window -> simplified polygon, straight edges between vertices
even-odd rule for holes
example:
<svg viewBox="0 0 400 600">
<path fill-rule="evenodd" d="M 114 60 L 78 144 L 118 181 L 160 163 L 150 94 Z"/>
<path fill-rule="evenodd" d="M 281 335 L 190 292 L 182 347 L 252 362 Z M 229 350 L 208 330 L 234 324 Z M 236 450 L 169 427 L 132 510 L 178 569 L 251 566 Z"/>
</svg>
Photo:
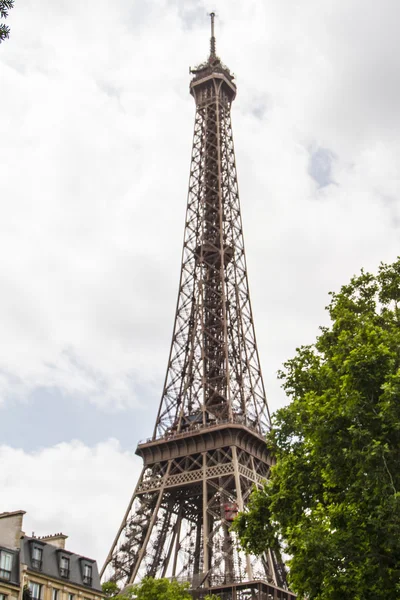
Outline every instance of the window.
<svg viewBox="0 0 400 600">
<path fill-rule="evenodd" d="M 60 573 L 61 577 L 68 578 L 69 578 L 69 558 L 65 557 L 66 556 L 61 556 L 60 559 Z"/>
<path fill-rule="evenodd" d="M 41 570 L 42 568 L 42 549 L 36 546 L 34 546 L 32 550 L 32 567 L 35 569 Z"/>
<path fill-rule="evenodd" d="M 30 581 L 28 585 L 31 595 L 32 600 L 41 600 L 41 593 L 42 585 L 38 583 Z"/>
<path fill-rule="evenodd" d="M 2 593 L 0 593 L 0 600 L 7 600 L 7 595 Z"/>
<path fill-rule="evenodd" d="M 58 600 L 59 598 L 59 589 L 55 588 L 53 588 L 52 593 L 52 600 Z"/>
<path fill-rule="evenodd" d="M 1 551 L 0 554 L 0 579 L 4 579 L 9 581 L 11 579 L 11 575 L 13 559 L 13 555 L 9 552 Z"/>
<path fill-rule="evenodd" d="M 69 593 L 68 596 L 68 600 L 74 600 L 75 595 L 71 593 Z"/>
<path fill-rule="evenodd" d="M 92 566 L 87 564 L 85 564 L 83 568 L 83 584 L 91 586 L 92 584 Z"/>
</svg>

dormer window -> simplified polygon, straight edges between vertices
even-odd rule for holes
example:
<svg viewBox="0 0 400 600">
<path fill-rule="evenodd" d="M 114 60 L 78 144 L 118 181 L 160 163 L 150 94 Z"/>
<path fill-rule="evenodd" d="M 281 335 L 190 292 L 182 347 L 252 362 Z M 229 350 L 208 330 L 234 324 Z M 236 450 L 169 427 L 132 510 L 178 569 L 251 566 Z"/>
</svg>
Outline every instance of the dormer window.
<svg viewBox="0 0 400 600">
<path fill-rule="evenodd" d="M 83 569 L 83 583 L 86 585 L 91 586 L 92 584 L 92 566 L 87 564 L 84 564 Z"/>
<path fill-rule="evenodd" d="M 60 571 L 60 576 L 64 578 L 69 578 L 70 568 L 70 563 L 69 558 L 64 556 L 60 556 L 60 561 L 59 565 Z"/>
<path fill-rule="evenodd" d="M 5 581 L 10 581 L 11 577 L 12 568 L 13 560 L 13 554 L 2 550 L 0 552 L 0 579 L 7 580 Z"/>
<path fill-rule="evenodd" d="M 41 548 L 37 546 L 33 546 L 32 551 L 32 567 L 35 569 L 41 570 L 42 568 L 42 560 L 43 552 L 42 548 Z"/>
</svg>

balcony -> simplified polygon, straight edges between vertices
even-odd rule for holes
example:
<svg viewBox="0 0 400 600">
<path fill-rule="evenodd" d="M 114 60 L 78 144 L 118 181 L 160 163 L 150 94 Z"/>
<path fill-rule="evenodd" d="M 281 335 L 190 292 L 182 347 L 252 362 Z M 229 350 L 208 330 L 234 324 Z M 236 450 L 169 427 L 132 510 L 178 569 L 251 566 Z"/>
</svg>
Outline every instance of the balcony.
<svg viewBox="0 0 400 600">
<path fill-rule="evenodd" d="M 11 577 L 11 572 L 12 571 L 1 568 L 0 569 L 0 579 L 7 580 L 5 581 L 10 581 Z"/>
<path fill-rule="evenodd" d="M 69 568 L 66 568 L 60 567 L 60 576 L 67 579 L 69 578 L 70 571 Z"/>
<path fill-rule="evenodd" d="M 37 559 L 33 558 L 31 561 L 32 565 L 32 568 L 36 569 L 41 571 L 42 569 L 42 561 L 41 559 Z"/>
<path fill-rule="evenodd" d="M 83 581 L 84 585 L 91 586 L 92 586 L 92 577 L 88 575 L 84 575 L 83 577 Z"/>
</svg>

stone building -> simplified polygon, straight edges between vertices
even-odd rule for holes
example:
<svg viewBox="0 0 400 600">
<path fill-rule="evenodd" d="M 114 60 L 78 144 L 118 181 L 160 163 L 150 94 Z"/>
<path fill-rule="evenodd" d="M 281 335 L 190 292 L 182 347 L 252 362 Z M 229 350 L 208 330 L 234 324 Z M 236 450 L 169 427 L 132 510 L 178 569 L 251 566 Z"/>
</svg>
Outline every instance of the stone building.
<svg viewBox="0 0 400 600">
<path fill-rule="evenodd" d="M 65 544 L 67 537 L 61 533 L 44 537 L 26 536 L 22 528 L 24 511 L 0 513 L 0 600 L 26 600 L 30 598 L 34 600 L 103 600 L 97 564 L 95 560 L 72 552 L 66 549 Z"/>
<path fill-rule="evenodd" d="M 21 573 L 20 568 L 20 551 L 22 524 L 24 511 L 17 511 L 6 513 L 0 513 L 0 600 L 18 600 L 20 596 Z"/>
</svg>

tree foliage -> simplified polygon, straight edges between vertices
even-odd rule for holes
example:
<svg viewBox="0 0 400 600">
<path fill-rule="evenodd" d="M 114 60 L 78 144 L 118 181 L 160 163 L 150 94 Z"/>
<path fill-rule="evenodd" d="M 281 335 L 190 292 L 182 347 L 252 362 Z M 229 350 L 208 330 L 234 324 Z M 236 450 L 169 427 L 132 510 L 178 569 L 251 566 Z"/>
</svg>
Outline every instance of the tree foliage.
<svg viewBox="0 0 400 600">
<path fill-rule="evenodd" d="M 32 600 L 32 597 L 31 592 L 28 585 L 26 583 L 23 588 L 22 596 L 22 600 Z"/>
<path fill-rule="evenodd" d="M 180 583 L 166 578 L 156 579 L 150 577 L 144 579 L 142 582 L 136 585 L 132 586 L 132 592 L 136 600 L 191 600 L 191 596 L 188 591 L 189 583 Z"/>
<path fill-rule="evenodd" d="M 0 0 L 0 18 L 5 20 L 8 16 L 8 11 L 12 8 L 14 4 L 14 0 Z M 9 27 L 2 23 L 0 23 L 0 43 L 5 39 L 9 37 L 9 31 L 10 33 Z"/>
<path fill-rule="evenodd" d="M 247 513 L 239 515 L 234 525 L 246 550 L 258 553 L 281 540 L 289 557 L 291 587 L 300 597 L 314 600 L 383 600 L 400 598 L 400 301 L 400 258 L 392 265 L 381 264 L 377 276 L 363 272 L 331 297 L 328 309 L 331 319 L 330 327 L 323 327 L 314 345 L 299 348 L 294 358 L 286 363 L 280 376 L 291 404 L 275 413 L 273 430 L 268 439 L 269 447 L 277 459 L 270 482 L 262 490 L 253 492 Z"/>
<path fill-rule="evenodd" d="M 109 598 L 113 597 L 117 595 L 119 591 L 118 585 L 113 581 L 107 581 L 102 584 L 102 591 L 105 597 Z"/>
<path fill-rule="evenodd" d="M 188 591 L 189 583 L 186 582 L 182 583 L 164 578 L 157 579 L 150 577 L 146 577 L 138 584 L 130 586 L 119 592 L 118 587 L 114 582 L 107 582 L 102 585 L 103 592 L 107 597 L 111 597 L 115 600 L 191 600 L 191 596 Z"/>
</svg>

